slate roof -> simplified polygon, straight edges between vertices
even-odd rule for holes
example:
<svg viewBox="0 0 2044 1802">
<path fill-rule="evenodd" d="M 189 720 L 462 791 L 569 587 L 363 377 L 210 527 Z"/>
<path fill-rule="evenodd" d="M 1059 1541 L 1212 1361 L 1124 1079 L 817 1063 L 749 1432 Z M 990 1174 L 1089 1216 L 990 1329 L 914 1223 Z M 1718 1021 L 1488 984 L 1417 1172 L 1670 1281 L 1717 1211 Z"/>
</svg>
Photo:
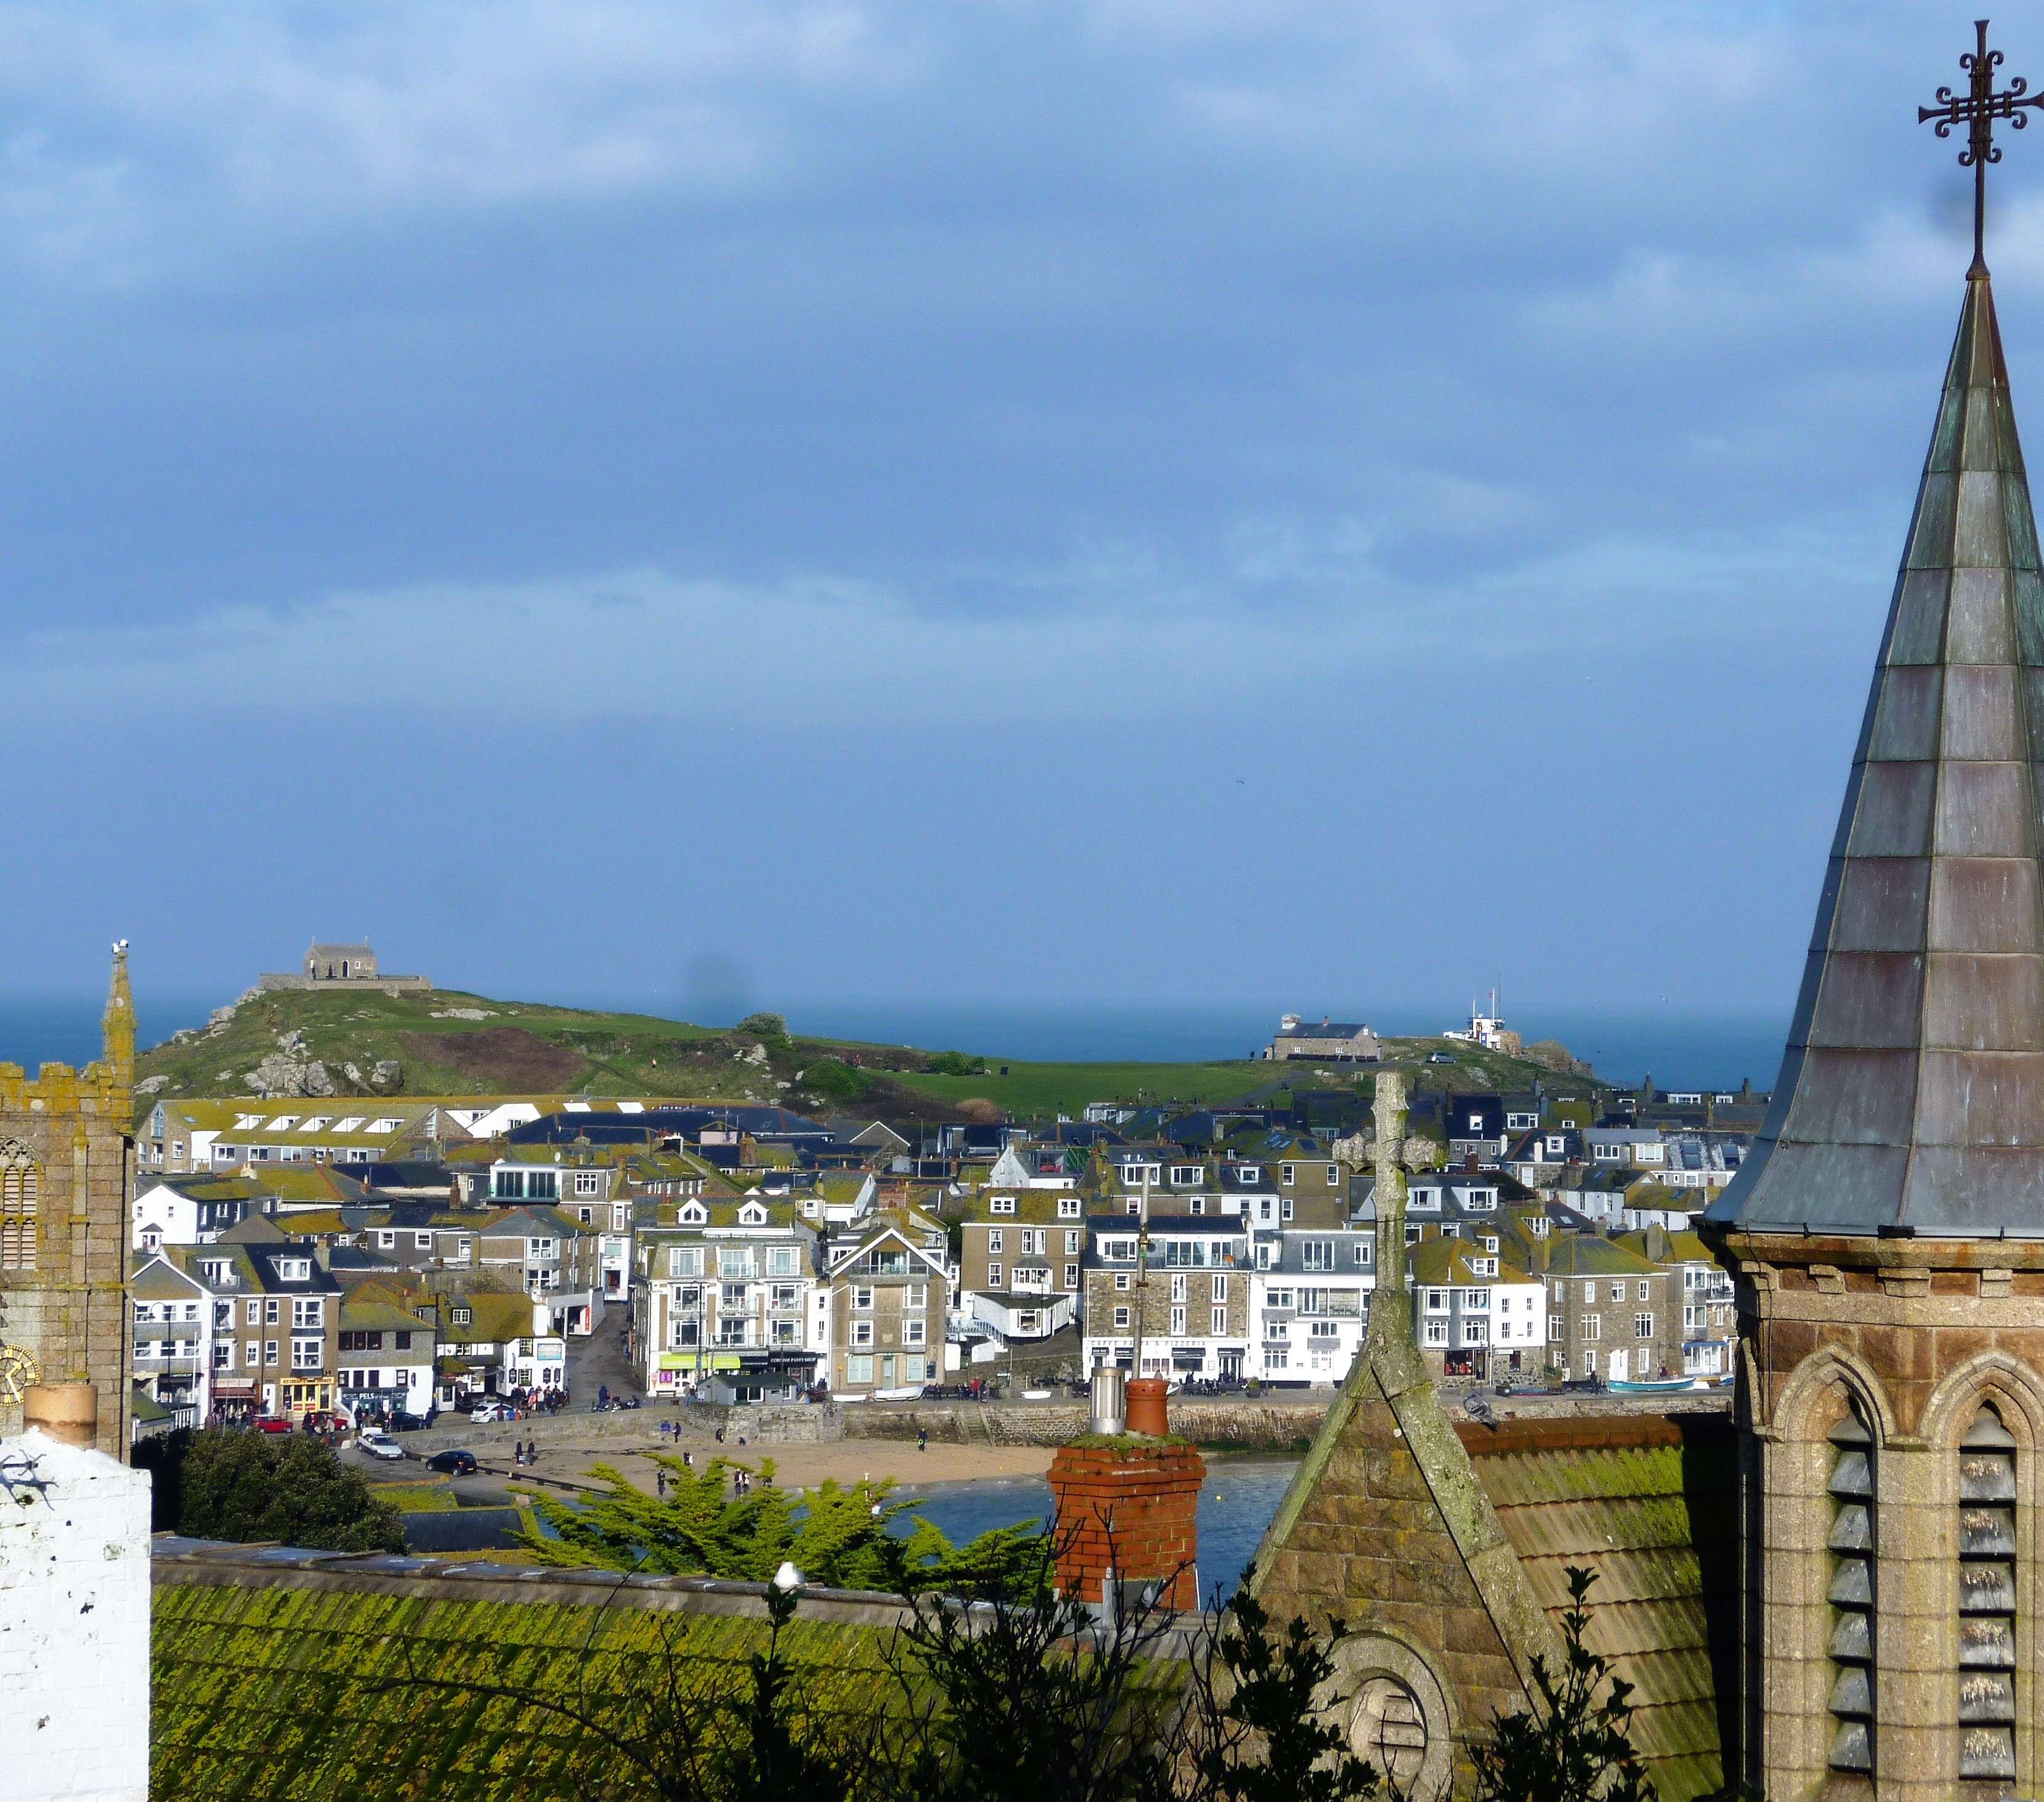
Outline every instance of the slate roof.
<svg viewBox="0 0 2044 1802">
<path fill-rule="evenodd" d="M 2044 898 L 2036 770 L 2044 755 L 2044 578 L 1989 281 L 1983 269 L 1971 276 L 1818 910 L 1804 982 L 1769 1112 L 1751 1156 L 1708 1216 L 1739 1229 L 1968 1235 L 2044 1233 Z"/>
<path fill-rule="evenodd" d="M 1538 1599 L 1557 1627 L 1569 1601 L 1566 1573 L 1572 1565 L 1592 1570 L 1588 1646 L 1616 1662 L 1617 1675 L 1637 1686 L 1632 1739 L 1662 1797 L 1697 1797 L 1720 1786 L 1722 1746 L 1729 1741 L 1738 1698 L 1736 1451 L 1732 1423 L 1723 1415 L 1502 1423 L 1493 1430 L 1468 1424 L 1457 1431 Z"/>
</svg>

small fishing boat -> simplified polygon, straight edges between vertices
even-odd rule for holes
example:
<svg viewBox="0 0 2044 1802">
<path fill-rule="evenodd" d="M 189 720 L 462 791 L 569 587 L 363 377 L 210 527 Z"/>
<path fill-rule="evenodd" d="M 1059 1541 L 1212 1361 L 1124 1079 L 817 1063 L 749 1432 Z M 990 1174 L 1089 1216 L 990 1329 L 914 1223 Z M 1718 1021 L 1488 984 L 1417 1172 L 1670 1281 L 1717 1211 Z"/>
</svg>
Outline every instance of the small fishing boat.
<svg viewBox="0 0 2044 1802">
<path fill-rule="evenodd" d="M 1612 1380 L 1606 1385 L 1610 1392 L 1616 1393 L 1666 1393 L 1708 1388 L 1708 1385 L 1699 1379 L 1688 1377 L 1635 1381 Z"/>
</svg>

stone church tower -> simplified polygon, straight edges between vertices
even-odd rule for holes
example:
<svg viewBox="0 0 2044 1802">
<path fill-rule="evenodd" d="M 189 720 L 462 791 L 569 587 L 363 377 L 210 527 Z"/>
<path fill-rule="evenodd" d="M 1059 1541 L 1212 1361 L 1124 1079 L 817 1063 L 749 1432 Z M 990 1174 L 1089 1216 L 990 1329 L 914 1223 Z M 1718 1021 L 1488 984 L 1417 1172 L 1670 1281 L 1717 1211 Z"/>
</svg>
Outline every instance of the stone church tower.
<svg viewBox="0 0 2044 1802">
<path fill-rule="evenodd" d="M 1708 1235 L 1735 1272 L 1739 1299 L 1742 1713 L 1739 1772 L 1777 1802 L 1812 1797 L 2013 1798 L 2043 1793 L 2044 1500 L 2044 578 L 1988 273 L 1973 271 L 1818 910 L 1804 979 L 1769 1117 L 1748 1162 L 1709 1212 Z"/>
<path fill-rule="evenodd" d="M 0 1063 L 0 1439 L 21 1431 L 24 1384 L 90 1382 L 97 1392 L 98 1447 L 125 1462 L 130 1435 L 130 1361 L 124 1285 L 136 1030 L 124 943 L 116 947 L 111 986 L 103 1021 L 104 1057 L 81 1071 L 46 1063 L 32 1082 L 20 1066 Z"/>
</svg>

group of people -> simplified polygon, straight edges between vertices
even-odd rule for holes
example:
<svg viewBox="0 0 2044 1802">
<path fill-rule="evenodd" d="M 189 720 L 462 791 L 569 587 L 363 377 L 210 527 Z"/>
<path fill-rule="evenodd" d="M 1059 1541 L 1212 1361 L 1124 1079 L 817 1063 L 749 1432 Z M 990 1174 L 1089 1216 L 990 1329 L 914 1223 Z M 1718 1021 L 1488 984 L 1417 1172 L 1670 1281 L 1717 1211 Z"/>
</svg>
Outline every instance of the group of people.
<svg viewBox="0 0 2044 1802">
<path fill-rule="evenodd" d="M 521 1445 L 514 1439 L 513 1447 L 514 1466 L 529 1466 L 536 1463 L 536 1443 L 529 1438 Z"/>
</svg>

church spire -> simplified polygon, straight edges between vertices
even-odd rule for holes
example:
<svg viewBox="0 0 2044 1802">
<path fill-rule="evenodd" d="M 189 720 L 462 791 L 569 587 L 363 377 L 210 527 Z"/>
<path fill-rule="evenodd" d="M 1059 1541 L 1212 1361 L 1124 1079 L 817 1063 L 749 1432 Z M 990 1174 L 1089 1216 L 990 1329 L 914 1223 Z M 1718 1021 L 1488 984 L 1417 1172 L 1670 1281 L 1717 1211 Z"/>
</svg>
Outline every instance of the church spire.
<svg viewBox="0 0 2044 1802">
<path fill-rule="evenodd" d="M 1825 882 L 1799 1002 L 1768 1120 L 1750 1155 L 1708 1218 L 1739 1230 L 1961 1235 L 2044 1231 L 2044 868 L 2040 868 L 2039 774 L 2044 762 L 2044 578 L 1988 277 L 1983 267 L 1972 272 Z"/>
</svg>

